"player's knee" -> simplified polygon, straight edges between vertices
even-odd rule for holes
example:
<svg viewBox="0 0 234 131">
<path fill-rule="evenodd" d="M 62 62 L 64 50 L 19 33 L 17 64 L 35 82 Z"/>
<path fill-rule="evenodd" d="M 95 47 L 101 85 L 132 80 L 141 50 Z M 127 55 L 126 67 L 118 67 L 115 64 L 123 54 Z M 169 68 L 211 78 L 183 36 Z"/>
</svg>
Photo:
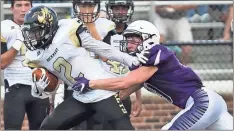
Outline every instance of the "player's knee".
<svg viewBox="0 0 234 131">
<path fill-rule="evenodd" d="M 220 117 L 221 123 L 218 124 L 220 125 L 222 125 L 226 128 L 223 130 L 233 130 L 233 118 L 228 112 L 224 112 Z"/>
</svg>

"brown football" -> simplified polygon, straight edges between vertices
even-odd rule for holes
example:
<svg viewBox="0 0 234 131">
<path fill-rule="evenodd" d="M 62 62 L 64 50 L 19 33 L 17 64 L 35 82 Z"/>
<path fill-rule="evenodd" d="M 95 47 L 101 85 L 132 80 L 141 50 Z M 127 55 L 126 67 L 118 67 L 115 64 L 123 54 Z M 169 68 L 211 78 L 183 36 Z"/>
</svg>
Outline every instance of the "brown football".
<svg viewBox="0 0 234 131">
<path fill-rule="evenodd" d="M 48 86 L 44 89 L 44 91 L 49 92 L 53 92 L 56 88 L 58 85 L 58 78 L 54 75 L 44 68 L 37 68 L 33 70 L 32 75 L 32 79 L 35 73 L 36 75 L 36 79 L 37 81 L 41 78 L 42 74 L 46 74 L 46 75 L 48 78 L 50 82 Z"/>
</svg>

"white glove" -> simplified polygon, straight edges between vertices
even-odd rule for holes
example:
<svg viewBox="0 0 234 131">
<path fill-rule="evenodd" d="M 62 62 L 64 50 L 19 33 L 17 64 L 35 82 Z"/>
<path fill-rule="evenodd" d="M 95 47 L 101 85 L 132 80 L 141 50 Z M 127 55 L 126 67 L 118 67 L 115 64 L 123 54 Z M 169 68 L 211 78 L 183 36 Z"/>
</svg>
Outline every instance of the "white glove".
<svg viewBox="0 0 234 131">
<path fill-rule="evenodd" d="M 34 83 L 32 86 L 31 93 L 33 97 L 36 97 L 41 99 L 45 99 L 49 97 L 50 95 L 51 97 L 51 93 L 47 92 L 41 91 L 38 89 L 37 88 Z"/>
<path fill-rule="evenodd" d="M 146 50 L 142 50 L 144 51 L 141 51 L 141 53 L 136 53 L 136 55 L 138 59 L 141 63 L 146 64 L 146 63 L 148 60 L 147 56 L 146 58 L 145 55 L 150 53 L 150 52 Z"/>
<path fill-rule="evenodd" d="M 43 74 L 39 80 L 37 82 L 36 78 L 36 74 L 34 74 L 33 79 L 33 83 L 38 87 L 36 88 L 40 88 L 40 90 L 44 91 L 44 89 L 48 86 L 50 82 L 47 76 Z"/>
<path fill-rule="evenodd" d="M 49 85 L 50 81 L 49 81 L 47 76 L 46 75 L 42 75 L 40 79 L 37 81 L 36 78 L 36 74 L 34 74 L 33 79 L 33 83 L 31 93 L 33 97 L 37 97 L 43 99 L 48 98 L 51 94 L 52 93 L 45 92 L 44 89 Z"/>
</svg>

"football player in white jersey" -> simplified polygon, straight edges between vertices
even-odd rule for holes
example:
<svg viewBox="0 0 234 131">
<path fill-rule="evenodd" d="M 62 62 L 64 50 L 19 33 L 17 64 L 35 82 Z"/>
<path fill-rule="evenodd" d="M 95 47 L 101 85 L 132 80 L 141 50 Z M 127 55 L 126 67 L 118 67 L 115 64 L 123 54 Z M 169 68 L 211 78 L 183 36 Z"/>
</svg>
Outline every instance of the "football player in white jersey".
<svg viewBox="0 0 234 131">
<path fill-rule="evenodd" d="M 82 20 L 85 26 L 89 31 L 91 35 L 91 36 L 97 40 L 103 40 L 108 35 L 113 34 L 115 30 L 115 23 L 105 18 L 99 18 L 100 12 L 100 0 L 88 0 L 90 1 L 84 0 L 73 0 L 72 3 L 73 4 L 74 16 Z M 104 129 L 99 124 L 103 123 L 101 119 L 104 117 L 100 114 L 96 113 L 93 117 L 89 119 L 85 122 L 73 128 L 74 129 L 78 129 L 89 130 L 94 129 L 98 130 L 99 129 Z M 65 84 L 64 96 L 64 98 L 60 88 L 57 92 L 58 92 L 55 96 L 55 108 L 59 102 L 60 104 L 62 100 L 61 98 L 67 99 L 68 97 L 72 95 L 73 91 L 73 90 L 66 85 Z M 92 52 L 90 52 L 91 56 L 95 58 L 99 58 Z"/>
<path fill-rule="evenodd" d="M 38 6 L 33 8 L 25 15 L 25 19 L 22 31 L 25 41 L 24 43 L 29 50 L 27 51 L 25 60 L 23 63 L 31 67 L 43 67 L 52 73 L 69 86 L 73 86 L 75 82 L 75 77 L 83 75 L 90 79 L 105 78 L 112 78 L 113 76 L 107 73 L 102 67 L 99 59 L 90 58 L 90 51 L 101 56 L 124 63 L 130 67 L 137 66 L 141 63 L 137 60 L 141 60 L 145 56 L 138 53 L 138 57 L 134 57 L 115 49 L 103 42 L 94 39 L 83 25 L 82 21 L 78 19 L 65 19 L 58 21 L 56 12 L 51 8 L 43 6 Z M 68 129 L 87 119 L 95 112 L 101 113 L 107 117 L 114 129 L 133 129 L 130 121 L 127 117 L 127 112 L 122 103 L 116 91 L 97 90 L 93 90 L 84 94 L 80 94 L 78 91 L 74 91 L 73 96 L 67 99 L 58 106 L 43 122 L 40 129 Z M 43 90 L 48 86 L 46 75 L 39 80 L 34 82 L 35 84 L 32 88 L 32 94 L 36 97 L 45 98 L 49 94 Z"/>
<path fill-rule="evenodd" d="M 109 31 L 110 33 L 114 31 L 115 29 L 115 24 L 111 21 L 107 19 L 103 18 L 98 18 L 100 11 L 100 0 L 88 0 L 90 1 L 82 0 L 73 0 L 73 8 L 75 17 L 78 17 L 78 19 L 82 20 L 84 24 L 88 29 L 92 37 L 96 39 L 97 40 L 102 40 L 108 35 Z M 69 92 L 69 88 L 65 87 L 65 97 L 63 98 L 67 98 L 68 95 L 66 94 L 71 94 L 71 89 Z M 91 56 L 95 58 L 95 54 L 92 52 L 90 52 Z M 60 94 L 56 94 L 56 98 L 58 95 Z M 57 103 L 56 101 L 55 103 Z"/>
<path fill-rule="evenodd" d="M 134 12 L 134 4 L 132 0 L 108 0 L 110 1 L 106 2 L 106 10 L 108 18 L 114 22 L 115 22 L 116 26 L 116 34 L 110 37 L 106 42 L 109 41 L 110 44 L 111 42 L 111 46 L 117 49 L 120 49 L 120 41 L 123 40 L 123 34 L 122 36 L 123 31 L 127 28 L 128 24 L 130 21 Z M 128 69 L 127 67 L 122 64 L 118 62 L 114 62 L 110 60 L 109 60 L 105 63 L 103 63 L 104 67 L 108 70 L 115 73 L 115 75 L 122 75 L 127 73 Z M 133 108 L 131 114 L 131 116 L 137 116 L 140 114 L 141 108 L 141 103 L 142 105 L 141 98 L 141 90 L 137 90 L 139 91 L 136 91 L 136 100 L 134 104 L 133 103 Z M 128 97 L 124 102 L 129 102 L 130 101 L 130 97 Z"/>
<path fill-rule="evenodd" d="M 25 114 L 26 112 L 28 117 L 29 123 L 29 129 L 34 130 L 39 129 L 41 123 L 47 115 L 46 111 L 49 106 L 49 99 L 43 99 L 36 98 L 31 95 L 31 83 L 32 85 L 31 76 L 31 69 L 23 66 L 21 62 L 23 59 L 26 52 L 26 48 L 23 43 L 23 42 L 18 39 L 22 39 L 22 33 L 20 27 L 24 21 L 24 16 L 28 10 L 32 7 L 32 1 L 28 0 L 11 0 L 11 9 L 13 13 L 13 20 L 5 20 L 1 21 L 1 68 L 4 72 L 5 95 L 4 102 L 4 126 L 5 130 L 20 130 L 24 119 Z"/>
<path fill-rule="evenodd" d="M 84 0 L 73 0 L 73 8 L 76 16 L 83 21 L 86 26 L 91 33 L 91 34 L 95 39 L 104 41 L 105 42 L 111 45 L 113 48 L 117 48 L 118 51 L 120 47 L 113 46 L 113 45 L 110 40 L 115 35 L 117 36 L 115 28 L 115 23 L 105 18 L 101 18 L 99 17 L 100 13 L 100 0 L 92 0 L 88 1 Z M 123 65 L 119 62 L 108 60 L 104 58 L 100 57 L 103 61 L 102 62 L 103 68 L 106 69 L 107 73 L 111 73 L 113 76 L 117 76 L 125 74 L 128 72 L 128 67 Z M 101 127 L 101 129 L 108 129 L 106 123 L 101 126 L 95 126 L 95 123 L 100 123 L 100 125 L 102 120 L 99 120 L 102 118 L 103 118 L 100 114 L 96 114 L 94 117 L 94 122 L 94 126 L 90 126 L 93 124 L 88 124 L 88 128 L 91 129 L 98 129 L 95 127 Z M 138 105 L 140 106 L 135 106 L 133 107 L 138 107 L 140 108 L 135 108 L 133 109 L 138 109 L 137 112 L 138 110 L 137 114 L 136 111 L 134 115 L 135 117 L 140 111 L 141 107 L 140 105 L 141 101 L 140 92 L 138 92 L 137 95 L 137 99 L 134 105 Z M 129 114 L 130 116 L 131 112 L 131 101 L 129 96 L 128 99 L 124 100 L 123 103 L 125 107 Z M 129 10 L 132 10 L 133 2 L 130 2 L 132 6 L 130 7 L 131 9 Z M 90 122 L 88 121 L 88 123 L 92 123 Z M 93 56 L 95 56 L 94 53 Z M 95 118 L 99 118 L 97 119 L 95 119 Z"/>
</svg>

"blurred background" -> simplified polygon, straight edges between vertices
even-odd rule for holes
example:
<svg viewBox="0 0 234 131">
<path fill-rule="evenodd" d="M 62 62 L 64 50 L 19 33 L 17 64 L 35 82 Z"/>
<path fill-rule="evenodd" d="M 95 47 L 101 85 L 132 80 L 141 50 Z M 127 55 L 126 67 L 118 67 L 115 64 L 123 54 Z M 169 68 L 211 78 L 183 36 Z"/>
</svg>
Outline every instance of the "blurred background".
<svg viewBox="0 0 234 131">
<path fill-rule="evenodd" d="M 233 35 L 230 29 L 230 17 L 232 20 L 233 14 L 233 1 L 185 1 L 181 2 L 175 1 L 170 2 L 166 1 L 135 1 L 135 10 L 132 21 L 139 20 L 139 19 L 148 20 L 157 26 L 161 35 L 161 42 L 176 54 L 182 63 L 193 68 L 203 81 L 204 85 L 222 95 L 227 103 L 229 112 L 233 115 Z M 140 116 L 131 119 L 134 126 L 138 129 L 159 129 L 166 123 L 176 114 L 181 110 L 157 96 L 142 89 L 143 99 L 143 109 Z M 60 19 L 73 17 L 73 11 L 71 1 L 67 0 L 40 0 L 35 0 L 33 6 L 41 5 L 42 4 L 54 8 L 57 12 Z M 10 19 L 12 18 L 9 1 L 1 1 L 1 20 Z M 22 129 L 28 129 L 27 124 L 27 116 L 25 119 Z M 4 89 L 1 85 L 1 98 L 4 99 Z M 105 1 L 103 1 L 101 10 L 105 11 Z M 174 10 L 172 6 L 177 6 L 179 10 Z M 1 120 L 1 127 L 3 127 L 4 122 Z M 131 97 L 134 100 L 135 95 Z M 1 119 L 2 117 L 2 111 L 1 113 Z"/>
</svg>

